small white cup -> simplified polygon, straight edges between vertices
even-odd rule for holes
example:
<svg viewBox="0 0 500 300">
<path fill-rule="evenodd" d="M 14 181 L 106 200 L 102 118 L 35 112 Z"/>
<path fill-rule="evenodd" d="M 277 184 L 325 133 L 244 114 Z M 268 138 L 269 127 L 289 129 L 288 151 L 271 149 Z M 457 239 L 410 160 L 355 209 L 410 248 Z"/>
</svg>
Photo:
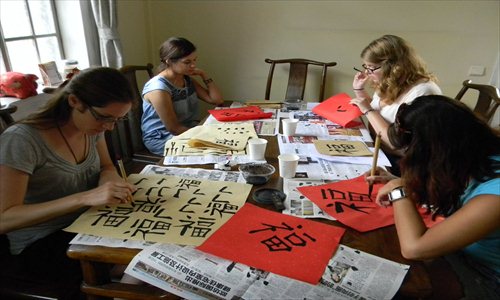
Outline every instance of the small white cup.
<svg viewBox="0 0 500 300">
<path fill-rule="evenodd" d="M 284 119 L 282 120 L 283 134 L 286 136 L 291 136 L 295 135 L 296 130 L 299 119 Z"/>
<path fill-rule="evenodd" d="M 295 154 L 282 154 L 278 156 L 279 166 L 279 172 L 281 177 L 286 178 L 291 178 L 295 177 L 296 171 L 298 164 L 299 160 L 299 156 Z"/>
<path fill-rule="evenodd" d="M 265 160 L 265 155 L 266 147 L 268 142 L 266 139 L 260 138 L 252 138 L 248 140 L 248 150 L 249 156 L 251 160 Z"/>
</svg>

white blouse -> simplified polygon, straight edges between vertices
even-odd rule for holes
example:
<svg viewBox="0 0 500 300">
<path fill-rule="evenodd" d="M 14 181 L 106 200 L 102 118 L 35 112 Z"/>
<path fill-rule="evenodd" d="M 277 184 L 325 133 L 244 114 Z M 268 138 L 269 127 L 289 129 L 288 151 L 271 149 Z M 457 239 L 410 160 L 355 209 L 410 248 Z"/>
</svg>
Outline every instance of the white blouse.
<svg viewBox="0 0 500 300">
<path fill-rule="evenodd" d="M 405 93 L 400 96 L 394 103 L 385 106 L 381 108 L 380 105 L 381 98 L 376 92 L 374 95 L 371 103 L 371 107 L 379 112 L 384 119 L 389 123 L 394 123 L 395 119 L 399 106 L 403 103 L 410 103 L 416 98 L 420 96 L 427 95 L 440 95 L 442 94 L 441 90 L 437 84 L 433 81 L 429 81 L 416 84 Z"/>
</svg>

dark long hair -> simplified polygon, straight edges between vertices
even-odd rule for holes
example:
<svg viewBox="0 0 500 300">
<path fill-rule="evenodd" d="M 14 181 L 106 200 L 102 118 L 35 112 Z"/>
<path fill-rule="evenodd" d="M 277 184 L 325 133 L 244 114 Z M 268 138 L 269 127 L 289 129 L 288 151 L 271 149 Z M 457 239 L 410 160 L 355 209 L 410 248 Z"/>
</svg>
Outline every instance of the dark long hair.
<svg viewBox="0 0 500 300">
<path fill-rule="evenodd" d="M 417 97 L 410 105 L 401 105 L 396 116 L 396 120 L 389 128 L 388 135 L 392 144 L 399 148 L 406 149 L 406 153 L 400 161 L 400 165 L 405 188 L 413 200 L 419 204 L 425 204 L 437 214 L 449 215 L 460 207 L 459 197 L 462 195 L 470 180 L 474 179 L 480 182 L 496 177 L 495 171 L 500 165 L 489 157 L 500 154 L 500 134 L 479 118 L 463 103 L 445 96 L 435 95 Z"/>
<path fill-rule="evenodd" d="M 160 63 L 158 67 L 158 71 L 160 72 L 166 69 L 169 65 L 169 63 L 175 62 L 182 58 L 187 56 L 196 51 L 196 47 L 188 40 L 184 38 L 180 37 L 171 37 L 162 44 L 159 51 Z"/>
<path fill-rule="evenodd" d="M 20 122 L 32 125 L 38 128 L 42 128 L 46 129 L 55 127 L 56 122 L 60 125 L 67 123 L 70 117 L 72 109 L 68 102 L 69 95 L 72 94 L 87 105 L 95 107 L 103 107 L 111 103 L 129 103 L 133 102 L 133 94 L 130 85 L 125 77 L 116 69 L 104 67 L 97 67 L 83 70 L 78 74 L 71 78 L 71 80 L 46 103 L 39 111 Z"/>
</svg>

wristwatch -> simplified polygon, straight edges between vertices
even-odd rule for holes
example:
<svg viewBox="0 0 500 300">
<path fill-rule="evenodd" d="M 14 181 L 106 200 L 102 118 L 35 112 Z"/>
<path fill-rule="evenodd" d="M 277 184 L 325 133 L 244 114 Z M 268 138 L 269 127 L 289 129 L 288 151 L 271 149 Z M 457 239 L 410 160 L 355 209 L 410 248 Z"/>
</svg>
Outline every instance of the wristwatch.
<svg viewBox="0 0 500 300">
<path fill-rule="evenodd" d="M 394 202 L 400 200 L 404 198 L 406 198 L 406 194 L 402 186 L 401 186 L 392 190 L 388 195 L 389 200 L 390 202 Z"/>
</svg>

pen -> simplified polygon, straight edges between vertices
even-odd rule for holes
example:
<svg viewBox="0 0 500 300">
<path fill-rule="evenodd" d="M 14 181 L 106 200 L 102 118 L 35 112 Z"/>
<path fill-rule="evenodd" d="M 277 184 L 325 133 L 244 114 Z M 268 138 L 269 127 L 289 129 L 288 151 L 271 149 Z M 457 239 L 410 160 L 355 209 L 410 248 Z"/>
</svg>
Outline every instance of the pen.
<svg viewBox="0 0 500 300">
<path fill-rule="evenodd" d="M 123 162 L 121 159 L 118 159 L 117 162 L 120 170 L 121 176 L 127 183 L 128 181 L 128 180 L 126 172 L 124 167 Z M 129 204 L 132 200 L 130 196 L 127 197 L 127 202 L 129 202 Z"/>
<path fill-rule="evenodd" d="M 370 174 L 370 176 L 374 176 L 376 171 L 377 166 L 378 154 L 380 148 L 381 140 L 381 133 L 379 132 L 376 137 L 375 143 L 375 147 L 373 157 L 372 166 Z M 373 188 L 373 184 L 371 181 L 369 184 L 369 188 L 368 192 L 370 199 L 371 197 L 371 196 Z"/>
</svg>

